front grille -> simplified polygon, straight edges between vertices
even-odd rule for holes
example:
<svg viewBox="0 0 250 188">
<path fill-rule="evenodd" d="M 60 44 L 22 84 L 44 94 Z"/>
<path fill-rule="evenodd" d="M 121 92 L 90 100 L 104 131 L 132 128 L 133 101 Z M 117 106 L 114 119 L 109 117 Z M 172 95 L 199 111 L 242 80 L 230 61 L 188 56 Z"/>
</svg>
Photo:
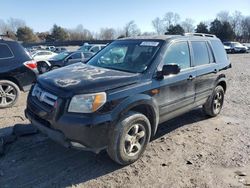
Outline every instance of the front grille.
<svg viewBox="0 0 250 188">
<path fill-rule="evenodd" d="M 42 89 L 36 84 L 33 89 L 32 94 L 32 96 L 36 98 L 39 102 L 44 103 L 50 106 L 54 107 L 56 102 L 58 98 L 58 97 Z"/>
</svg>

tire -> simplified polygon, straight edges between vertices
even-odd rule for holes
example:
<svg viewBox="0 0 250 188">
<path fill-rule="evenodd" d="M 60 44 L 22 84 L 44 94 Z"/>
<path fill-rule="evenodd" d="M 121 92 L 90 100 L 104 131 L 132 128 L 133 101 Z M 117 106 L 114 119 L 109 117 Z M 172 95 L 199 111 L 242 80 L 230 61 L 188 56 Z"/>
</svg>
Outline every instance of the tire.
<svg viewBox="0 0 250 188">
<path fill-rule="evenodd" d="M 218 85 L 214 90 L 211 96 L 209 97 L 207 101 L 203 106 L 203 110 L 207 116 L 213 117 L 217 116 L 220 112 L 222 108 L 224 101 L 224 90 L 222 86 Z"/>
<path fill-rule="evenodd" d="M 137 112 L 131 111 L 123 118 L 122 118 L 114 128 L 111 133 L 107 151 L 111 159 L 117 163 L 121 165 L 127 165 L 132 163 L 139 159 L 144 152 L 149 141 L 151 136 L 151 126 L 148 118 L 144 115 Z"/>
<path fill-rule="evenodd" d="M 50 70 L 50 66 L 45 62 L 43 61 L 39 61 L 41 62 L 37 62 L 37 67 L 39 74 L 42 74 L 49 71 Z"/>
<path fill-rule="evenodd" d="M 6 80 L 0 80 L 0 108 L 6 108 L 11 107 L 17 102 L 20 95 L 20 90 L 18 86 L 14 83 L 10 81 Z"/>
</svg>

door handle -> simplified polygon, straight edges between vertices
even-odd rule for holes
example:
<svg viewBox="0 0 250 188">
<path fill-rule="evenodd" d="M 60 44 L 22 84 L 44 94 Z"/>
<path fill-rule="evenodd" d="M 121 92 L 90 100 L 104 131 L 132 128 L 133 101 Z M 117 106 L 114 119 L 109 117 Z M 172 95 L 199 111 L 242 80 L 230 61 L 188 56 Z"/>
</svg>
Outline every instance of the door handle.
<svg viewBox="0 0 250 188">
<path fill-rule="evenodd" d="M 192 80 L 195 79 L 195 76 L 191 75 L 188 77 L 188 80 Z"/>
</svg>

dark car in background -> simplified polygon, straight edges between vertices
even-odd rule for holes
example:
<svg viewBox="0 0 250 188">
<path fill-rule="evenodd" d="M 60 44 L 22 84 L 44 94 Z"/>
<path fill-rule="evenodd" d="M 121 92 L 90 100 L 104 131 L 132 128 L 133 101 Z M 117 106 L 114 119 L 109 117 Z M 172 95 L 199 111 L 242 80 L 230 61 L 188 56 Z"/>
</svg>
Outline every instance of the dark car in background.
<svg viewBox="0 0 250 188">
<path fill-rule="evenodd" d="M 32 84 L 36 80 L 37 66 L 36 62 L 33 60 L 31 58 L 27 52 L 18 42 L 11 40 L 7 38 L 0 37 L 0 108 L 5 108 L 13 106 L 17 101 L 19 97 L 20 91 L 28 91 Z"/>
<path fill-rule="evenodd" d="M 238 42 L 223 42 L 223 43 L 225 47 L 224 47 L 228 54 L 229 53 L 246 53 L 248 49 L 247 47 L 242 44 Z"/>
<path fill-rule="evenodd" d="M 90 52 L 74 51 L 76 52 L 65 52 L 61 53 L 46 61 L 38 61 L 37 63 L 37 67 L 40 74 L 62 67 L 72 64 L 80 62 L 84 63 L 90 59 L 94 54 Z"/>
</svg>

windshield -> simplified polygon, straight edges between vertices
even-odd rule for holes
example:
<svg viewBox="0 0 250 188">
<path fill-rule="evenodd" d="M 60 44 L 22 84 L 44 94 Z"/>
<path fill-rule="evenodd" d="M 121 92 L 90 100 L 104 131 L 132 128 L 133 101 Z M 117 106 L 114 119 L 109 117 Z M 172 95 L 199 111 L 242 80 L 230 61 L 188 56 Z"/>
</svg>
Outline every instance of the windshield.
<svg viewBox="0 0 250 188">
<path fill-rule="evenodd" d="M 128 72 L 137 73 L 141 73 L 145 70 L 147 69 L 156 53 L 160 47 L 161 43 L 161 41 L 145 41 L 139 40 L 141 41 L 121 41 L 115 42 L 111 44 L 105 48 L 92 58 L 87 64 L 89 64 L 95 66 L 100 67 L 117 70 Z"/>
<path fill-rule="evenodd" d="M 53 60 L 62 60 L 71 53 L 64 52 L 62 53 L 61 53 L 57 55 L 50 59 Z"/>
<path fill-rule="evenodd" d="M 243 45 L 239 43 L 233 43 L 232 45 L 235 47 L 242 47 Z"/>
<path fill-rule="evenodd" d="M 77 50 L 80 50 L 84 52 L 88 52 L 92 46 L 93 45 L 85 45 L 81 47 Z"/>
</svg>

